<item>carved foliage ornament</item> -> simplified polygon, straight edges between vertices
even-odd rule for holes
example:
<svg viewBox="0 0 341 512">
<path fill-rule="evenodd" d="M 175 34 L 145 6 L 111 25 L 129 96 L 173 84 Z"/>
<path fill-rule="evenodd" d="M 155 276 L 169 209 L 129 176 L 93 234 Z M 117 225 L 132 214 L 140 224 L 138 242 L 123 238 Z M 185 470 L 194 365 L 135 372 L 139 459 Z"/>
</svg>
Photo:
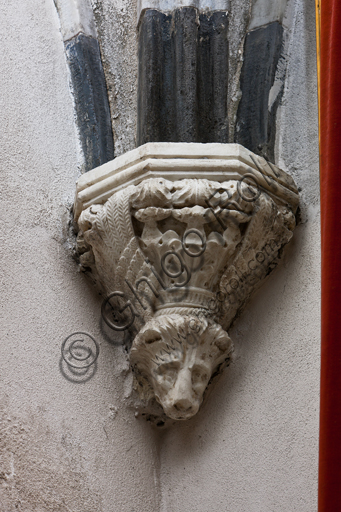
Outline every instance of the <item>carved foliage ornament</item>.
<svg viewBox="0 0 341 512">
<path fill-rule="evenodd" d="M 212 377 L 228 364 L 234 345 L 226 332 L 253 292 L 276 265 L 282 248 L 292 237 L 298 200 L 297 190 L 291 178 L 277 168 L 236 144 L 199 144 L 159 143 L 145 145 L 103 166 L 83 176 L 78 183 L 75 211 L 79 228 L 78 243 L 81 266 L 90 269 L 94 279 L 107 297 L 101 310 L 110 306 L 115 314 L 103 316 L 113 330 L 129 332 L 131 340 L 130 360 L 138 390 L 147 410 L 155 400 L 167 416 L 176 420 L 189 418 L 197 413 Z"/>
</svg>

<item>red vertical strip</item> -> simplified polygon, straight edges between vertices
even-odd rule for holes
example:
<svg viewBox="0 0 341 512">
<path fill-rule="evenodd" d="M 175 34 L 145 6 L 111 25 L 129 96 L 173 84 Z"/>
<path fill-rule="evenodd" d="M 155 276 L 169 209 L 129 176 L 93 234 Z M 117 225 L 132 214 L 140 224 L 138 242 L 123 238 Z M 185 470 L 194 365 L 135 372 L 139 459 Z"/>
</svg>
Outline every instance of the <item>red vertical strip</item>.
<svg viewBox="0 0 341 512">
<path fill-rule="evenodd" d="M 322 0 L 320 7 L 320 66 L 320 161 L 321 183 L 321 219 L 322 241 L 322 340 L 321 385 L 320 436 L 319 473 L 319 512 L 341 512 L 341 307 L 341 0 Z"/>
</svg>

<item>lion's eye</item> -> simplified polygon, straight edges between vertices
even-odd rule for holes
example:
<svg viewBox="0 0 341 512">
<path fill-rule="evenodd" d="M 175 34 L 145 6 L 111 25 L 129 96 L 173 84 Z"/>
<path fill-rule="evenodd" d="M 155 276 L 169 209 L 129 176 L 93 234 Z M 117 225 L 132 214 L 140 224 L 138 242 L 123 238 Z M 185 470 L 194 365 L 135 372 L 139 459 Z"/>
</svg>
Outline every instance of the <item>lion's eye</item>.
<svg viewBox="0 0 341 512">
<path fill-rule="evenodd" d="M 168 382 L 172 382 L 171 383 L 176 379 L 177 373 L 176 369 L 174 368 L 175 369 L 170 369 L 166 371 L 163 375 L 163 379 Z"/>
<path fill-rule="evenodd" d="M 205 387 L 208 380 L 208 375 L 205 369 L 204 369 L 200 367 L 195 367 L 192 372 L 192 385 L 195 386 L 202 386 L 204 383 Z"/>
<path fill-rule="evenodd" d="M 158 381 L 162 384 L 164 384 L 168 386 L 172 386 L 176 380 L 177 378 L 178 373 L 178 369 L 176 365 L 174 364 L 164 364 L 166 365 L 161 365 L 158 369 Z"/>
</svg>

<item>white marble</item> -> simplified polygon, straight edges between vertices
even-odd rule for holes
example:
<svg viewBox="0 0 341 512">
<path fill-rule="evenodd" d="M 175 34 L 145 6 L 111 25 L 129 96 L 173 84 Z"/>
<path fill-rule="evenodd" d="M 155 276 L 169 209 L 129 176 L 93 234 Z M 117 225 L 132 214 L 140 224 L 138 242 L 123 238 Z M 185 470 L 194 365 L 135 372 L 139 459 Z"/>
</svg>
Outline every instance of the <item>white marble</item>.
<svg viewBox="0 0 341 512">
<path fill-rule="evenodd" d="M 111 296 L 120 321 L 104 320 L 114 331 L 130 330 L 132 345 L 130 360 L 141 399 L 145 402 L 145 411 L 150 414 L 156 404 L 162 407 L 165 415 L 175 420 L 188 419 L 197 413 L 211 377 L 229 363 L 233 345 L 227 333 L 232 322 L 250 296 L 277 263 L 280 249 L 290 241 L 295 224 L 295 213 L 298 202 L 298 194 L 293 180 L 279 169 L 237 144 L 208 144 L 155 143 L 142 146 L 82 176 L 77 183 L 76 214 L 79 229 L 78 244 L 81 268 L 89 270 L 96 284 L 107 297 Z"/>
<path fill-rule="evenodd" d="M 112 194 L 131 184 L 135 185 L 148 178 L 162 176 L 171 181 L 187 178 L 209 178 L 220 183 L 230 179 L 240 179 L 250 172 L 259 180 L 259 184 L 279 201 L 288 202 L 295 209 L 298 203 L 298 197 L 296 187 L 292 178 L 274 165 L 270 167 L 263 158 L 256 155 L 238 144 L 228 144 L 212 143 L 208 144 L 192 143 L 147 143 L 81 176 L 77 183 L 74 213 L 76 221 L 82 211 L 95 203 L 104 204 Z M 273 173 L 274 168 L 277 178 Z"/>
<path fill-rule="evenodd" d="M 80 33 L 97 38 L 96 30 L 91 2 L 90 0 L 54 0 L 60 19 L 61 29 L 63 40 L 66 41 Z"/>
</svg>

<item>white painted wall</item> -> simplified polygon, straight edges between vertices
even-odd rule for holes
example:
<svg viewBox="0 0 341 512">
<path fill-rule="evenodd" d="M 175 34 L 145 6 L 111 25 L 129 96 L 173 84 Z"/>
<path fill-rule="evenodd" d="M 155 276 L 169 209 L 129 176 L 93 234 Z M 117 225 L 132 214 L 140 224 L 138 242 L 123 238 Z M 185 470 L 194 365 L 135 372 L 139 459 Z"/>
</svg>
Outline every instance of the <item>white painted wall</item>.
<svg viewBox="0 0 341 512">
<path fill-rule="evenodd" d="M 1 341 L 0 346 L 0 512 L 158 512 L 158 464 L 153 433 L 147 424 L 136 419 L 125 403 L 127 364 L 121 348 L 110 345 L 104 338 L 99 327 L 100 301 L 77 267 L 64 243 L 67 218 L 67 206 L 73 202 L 76 181 L 82 162 L 79 151 L 62 38 L 53 0 L 33 0 L 29 2 L 6 0 L 0 4 L 1 33 L 0 116 L 1 135 L 0 154 L 1 208 L 0 279 L 1 285 L 0 308 Z M 74 384 L 66 380 L 59 371 L 60 347 L 66 336 L 77 330 L 87 331 L 96 337 L 100 345 L 97 374 L 86 383 Z"/>
<path fill-rule="evenodd" d="M 285 23 L 290 29 L 287 44 L 288 62 L 286 88 L 278 119 L 277 162 L 293 176 L 302 190 L 302 220 L 280 266 L 261 288 L 230 333 L 236 345 L 235 362 L 225 372 L 196 418 L 159 432 L 135 416 L 127 405 L 130 383 L 127 361 L 120 346 L 109 344 L 99 326 L 101 300 L 73 262 L 66 241 L 67 208 L 73 201 L 76 180 L 83 162 L 78 144 L 61 32 L 53 0 L 32 0 L 28 2 L 1 1 L 0 6 L 2 59 L 0 125 L 2 129 L 0 149 L 1 211 L 0 275 L 1 279 L 0 314 L 1 335 L 0 352 L 0 509 L 9 512 L 226 512 L 311 512 L 316 510 L 319 370 L 319 264 L 318 156 L 314 0 L 291 0 Z M 136 0 L 93 0 L 98 35 L 101 43 L 114 123 L 116 155 L 134 147 L 136 116 Z M 96 375 L 84 384 L 72 384 L 59 373 L 60 346 L 65 337 L 78 329 L 93 334 L 101 346 Z M 240 64 L 238 57 L 239 37 L 250 7 L 246 2 L 234 0 L 230 32 L 235 70 Z"/>
<path fill-rule="evenodd" d="M 137 72 L 138 68 L 137 49 L 137 0 L 91 0 L 93 6 L 98 38 L 101 50 L 103 66 L 108 86 L 108 96 L 111 112 L 112 126 L 114 138 L 115 156 L 118 156 L 136 147 L 137 97 Z"/>
<path fill-rule="evenodd" d="M 317 510 L 317 467 L 318 445 L 320 320 L 320 248 L 317 104 L 314 5 L 313 0 L 290 0 L 286 22 L 290 28 L 286 47 L 288 64 L 286 86 L 278 120 L 277 160 L 282 168 L 291 174 L 302 189 L 301 202 L 303 224 L 299 225 L 279 267 L 255 296 L 230 333 L 236 348 L 236 361 L 225 372 L 196 418 L 186 423 L 176 425 L 163 434 L 161 446 L 161 466 L 162 512 L 182 511 L 187 512 L 312 512 Z"/>
</svg>

